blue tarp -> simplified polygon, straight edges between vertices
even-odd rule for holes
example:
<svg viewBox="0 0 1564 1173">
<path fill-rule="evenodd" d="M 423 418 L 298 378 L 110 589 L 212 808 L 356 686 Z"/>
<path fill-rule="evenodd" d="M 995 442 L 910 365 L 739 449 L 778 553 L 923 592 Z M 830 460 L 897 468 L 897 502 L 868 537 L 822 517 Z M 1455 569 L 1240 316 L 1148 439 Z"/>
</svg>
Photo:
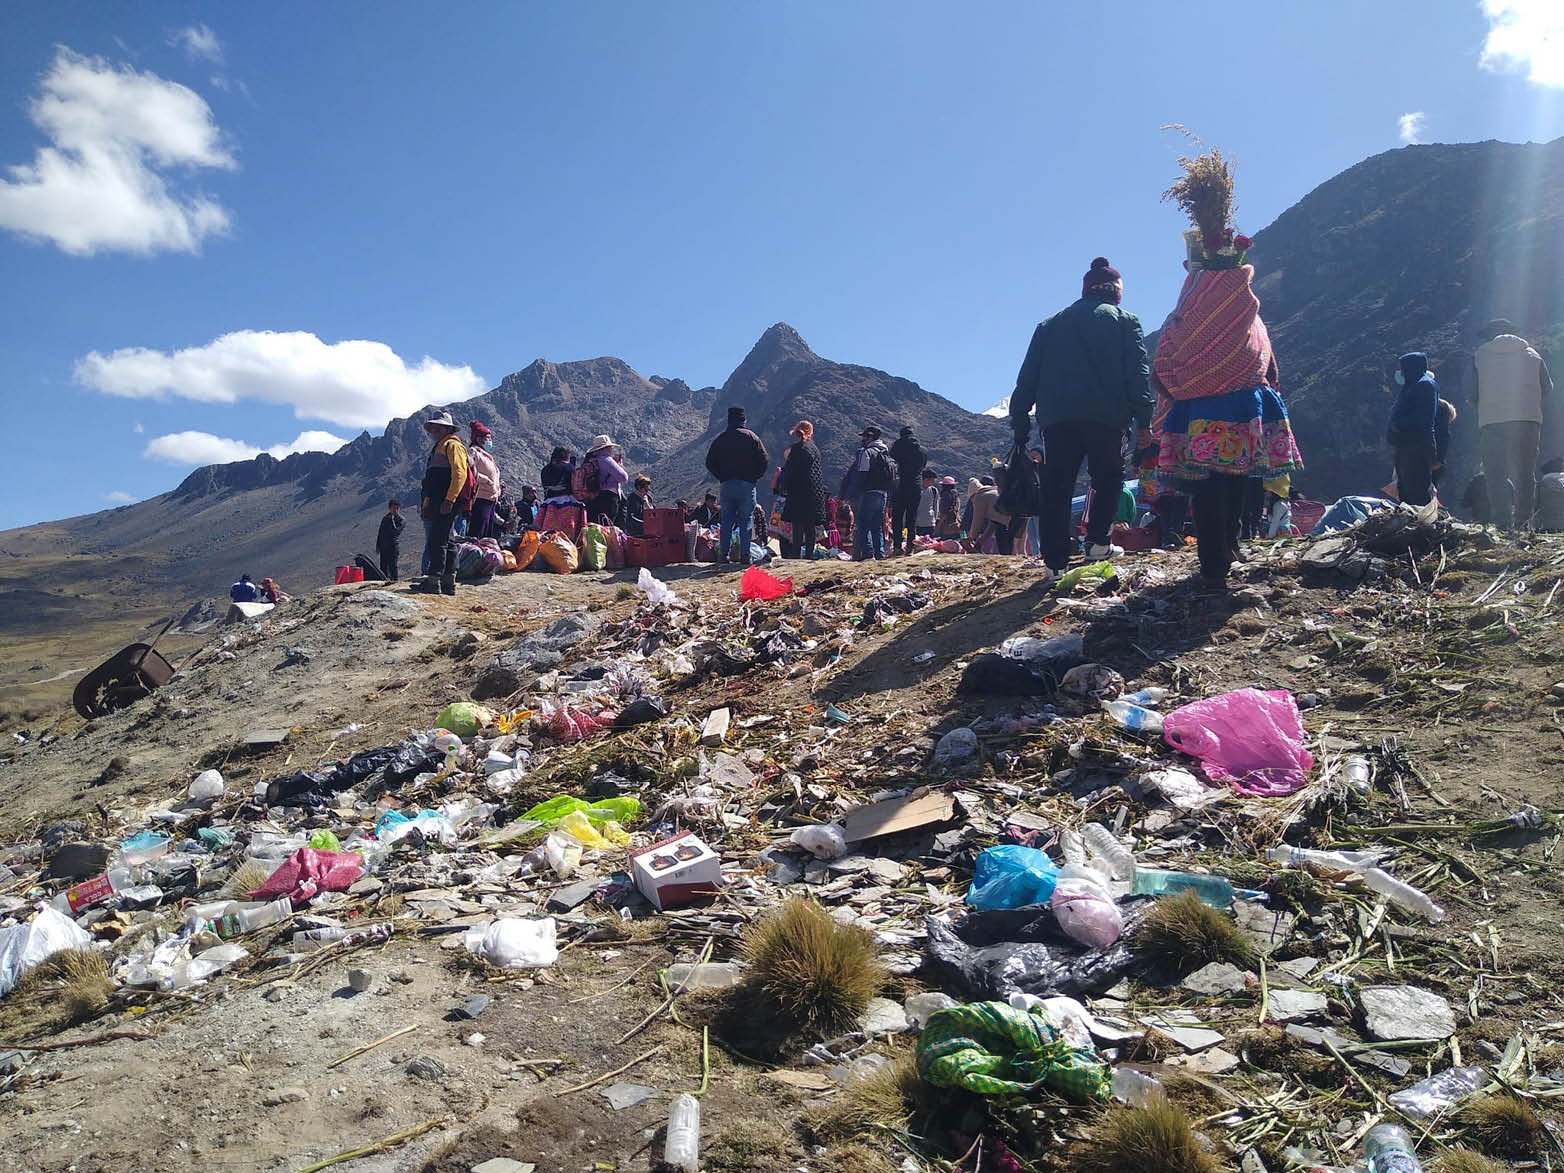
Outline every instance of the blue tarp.
<svg viewBox="0 0 1564 1173">
<path fill-rule="evenodd" d="M 1311 537 L 1346 529 L 1376 512 L 1394 507 L 1396 503 L 1383 497 L 1367 496 L 1346 496 L 1337 499 L 1329 508 L 1311 532 Z"/>
</svg>

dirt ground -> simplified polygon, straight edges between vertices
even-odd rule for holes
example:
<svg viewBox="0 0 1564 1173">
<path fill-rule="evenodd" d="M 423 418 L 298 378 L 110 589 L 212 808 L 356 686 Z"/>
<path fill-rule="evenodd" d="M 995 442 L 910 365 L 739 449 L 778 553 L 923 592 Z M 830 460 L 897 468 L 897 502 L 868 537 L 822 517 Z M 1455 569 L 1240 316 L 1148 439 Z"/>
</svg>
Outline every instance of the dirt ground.
<svg viewBox="0 0 1564 1173">
<path fill-rule="evenodd" d="M 662 1018 L 623 1043 L 618 1040 L 661 1002 L 657 968 L 700 951 L 703 935 L 656 917 L 627 937 L 571 944 L 554 968 L 503 977 L 471 965 L 451 934 L 417 934 L 343 956 L 290 982 L 267 981 L 262 970 L 63 1032 L 67 1040 L 119 1028 L 151 1035 L 38 1053 L 17 1088 L 0 1098 L 6 1167 L 21 1170 L 295 1169 L 431 1121 L 436 1125 L 407 1143 L 334 1166 L 347 1171 L 464 1170 L 495 1155 L 535 1163 L 542 1173 L 653 1169 L 670 1094 L 702 1085 L 700 1033 Z M 1304 715 L 1318 758 L 1395 739 L 1422 781 L 1380 794 L 1351 821 L 1367 826 L 1501 819 L 1528 802 L 1548 812 L 1564 808 L 1564 732 L 1550 688 L 1564 678 L 1562 542 L 1542 537 L 1421 562 L 1420 581 L 1360 583 L 1295 568 L 1296 546 L 1259 544 L 1227 599 L 1194 594 L 1190 553 L 1130 555 L 1120 565 L 1119 608 L 1035 589 L 1036 572 L 1014 559 L 927 556 L 878 564 L 785 565 L 780 572 L 863 596 L 888 574 L 910 575 L 934 600 L 888 629 L 862 632 L 828 672 L 715 677 L 670 699 L 697 720 L 719 702 L 745 717 L 779 717 L 733 739 L 780 762 L 794 730 L 834 704 L 854 718 L 839 761 L 820 763 L 810 779 L 852 792 L 917 780 L 938 734 L 977 717 L 1015 714 L 1026 702 L 956 692 L 970 657 L 1012 635 L 1083 632 L 1089 656 L 1118 669 L 1133 687 L 1162 683 L 1181 701 L 1253 684 L 1315 699 Z M 121 825 L 180 796 L 197 769 L 219 764 L 232 788 L 400 739 L 467 692 L 478 667 L 516 636 L 583 607 L 613 622 L 635 611 L 618 575 L 511 575 L 448 599 L 366 586 L 331 588 L 280 609 L 258 626 L 219 629 L 170 686 L 130 710 L 89 723 L 62 715 L 47 742 L 13 747 L 0 771 L 0 844 L 23 842 L 56 818 L 82 818 L 91 830 Z M 1357 981 L 1381 980 L 1408 965 L 1463 1012 L 1457 1041 L 1468 1058 L 1561 1018 L 1556 834 L 1398 836 L 1449 914 L 1442 926 L 1365 934 Z M 807 1101 L 712 1042 L 704 1113 L 707 1168 L 847 1170 L 797 1126 Z M 1067 763 L 1066 745 L 1045 736 L 985 736 L 986 782 L 1011 788 L 1018 809 L 1057 801 L 1048 777 Z M 658 574 L 720 622 L 736 613 L 737 574 L 677 566 Z M 616 1113 L 598 1092 L 620 1080 L 659 1088 L 652 1101 Z M 1311 823 L 1313 839 L 1381 839 L 1330 813 Z M 293 731 L 283 747 L 246 755 L 243 735 L 270 726 Z M 494 998 L 476 1021 L 455 1012 L 476 992 Z M 410 1025 L 412 1031 L 328 1069 L 351 1050 Z M 650 1052 L 651 1056 L 595 1088 L 567 1091 Z M 1255 843 L 1233 842 L 1233 863 L 1254 869 Z M 375 986 L 354 995 L 345 973 L 362 966 Z M 931 881 L 959 894 L 963 875 Z"/>
</svg>

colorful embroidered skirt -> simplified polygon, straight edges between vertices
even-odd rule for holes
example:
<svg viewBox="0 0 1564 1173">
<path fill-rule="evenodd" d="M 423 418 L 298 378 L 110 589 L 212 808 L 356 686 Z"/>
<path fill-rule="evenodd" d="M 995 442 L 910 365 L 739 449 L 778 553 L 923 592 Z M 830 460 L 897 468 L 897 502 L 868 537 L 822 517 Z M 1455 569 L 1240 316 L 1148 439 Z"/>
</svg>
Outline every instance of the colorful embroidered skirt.
<svg viewBox="0 0 1564 1173">
<path fill-rule="evenodd" d="M 1304 466 L 1283 401 L 1271 387 L 1262 385 L 1208 398 L 1175 401 L 1163 422 L 1156 471 L 1160 478 L 1178 480 L 1201 480 L 1212 473 L 1272 478 Z"/>
</svg>

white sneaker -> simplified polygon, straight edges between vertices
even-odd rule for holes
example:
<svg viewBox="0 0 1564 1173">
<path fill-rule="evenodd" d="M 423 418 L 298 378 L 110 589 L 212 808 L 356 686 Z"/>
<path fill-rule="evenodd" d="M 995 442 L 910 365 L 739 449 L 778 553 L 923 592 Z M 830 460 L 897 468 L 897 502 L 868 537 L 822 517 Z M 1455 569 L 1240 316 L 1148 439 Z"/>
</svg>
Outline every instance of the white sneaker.
<svg viewBox="0 0 1564 1173">
<path fill-rule="evenodd" d="M 1100 560 L 1123 556 L 1125 552 L 1123 548 L 1113 544 L 1092 545 L 1088 547 L 1087 552 L 1088 557 Z"/>
</svg>

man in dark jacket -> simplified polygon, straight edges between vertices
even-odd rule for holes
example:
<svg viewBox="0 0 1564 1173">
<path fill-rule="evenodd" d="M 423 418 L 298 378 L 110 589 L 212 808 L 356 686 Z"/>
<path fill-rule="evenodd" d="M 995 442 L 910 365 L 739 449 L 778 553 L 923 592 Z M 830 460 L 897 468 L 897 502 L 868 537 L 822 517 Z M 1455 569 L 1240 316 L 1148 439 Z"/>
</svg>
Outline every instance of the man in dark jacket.
<svg viewBox="0 0 1564 1173">
<path fill-rule="evenodd" d="M 401 502 L 393 497 L 388 503 L 387 513 L 381 520 L 377 534 L 376 547 L 379 568 L 385 581 L 397 582 L 400 538 L 405 526 L 405 520 L 401 514 Z"/>
<path fill-rule="evenodd" d="M 912 427 L 904 425 L 897 440 L 888 451 L 898 468 L 898 482 L 892 493 L 892 553 L 901 554 L 903 550 L 903 536 L 905 532 L 907 553 L 912 553 L 914 535 L 918 525 L 917 516 L 922 490 L 921 475 L 927 463 L 926 453 L 916 438 Z"/>
<path fill-rule="evenodd" d="M 707 491 L 704 495 L 702 504 L 691 513 L 690 519 L 700 526 L 705 527 L 720 523 L 721 511 L 718 501 L 718 496 L 715 492 Z"/>
<path fill-rule="evenodd" d="M 1046 449 L 1040 528 L 1044 558 L 1050 577 L 1067 568 L 1070 551 L 1070 505 L 1081 463 L 1085 458 L 1094 494 L 1087 522 L 1088 556 L 1096 560 L 1123 553 L 1108 540 L 1122 490 L 1124 467 L 1121 443 L 1130 423 L 1148 427 L 1154 401 L 1142 328 L 1136 316 L 1121 309 L 1122 276 L 1099 256 L 1084 277 L 1082 297 L 1036 327 L 1011 399 L 1010 416 L 1017 443 L 1024 445 L 1030 434 L 1030 413 L 1034 406 Z"/>
<path fill-rule="evenodd" d="M 855 502 L 855 535 L 854 556 L 857 561 L 885 558 L 884 535 L 888 497 L 899 481 L 892 467 L 892 459 L 881 439 L 881 431 L 872 425 L 865 428 L 861 435 L 861 447 L 843 478 L 840 491 L 841 499 Z"/>
<path fill-rule="evenodd" d="M 534 526 L 540 505 L 537 489 L 533 486 L 528 485 L 523 488 L 521 501 L 517 504 L 516 509 L 518 528 L 523 531 Z"/>
<path fill-rule="evenodd" d="M 1428 357 L 1423 352 L 1410 352 L 1400 356 L 1396 380 L 1400 387 L 1392 411 L 1387 430 L 1387 439 L 1393 449 L 1398 495 L 1401 501 L 1414 506 L 1424 506 L 1431 500 L 1435 444 L 1436 418 L 1440 411 L 1438 386 L 1428 370 Z"/>
<path fill-rule="evenodd" d="M 707 471 L 720 483 L 719 496 L 721 514 L 717 562 L 721 564 L 730 561 L 732 539 L 736 529 L 742 544 L 737 562 L 744 565 L 751 563 L 750 548 L 753 535 L 753 512 L 757 502 L 756 485 L 769 467 L 769 458 L 764 445 L 758 436 L 746 427 L 746 410 L 736 405 L 728 408 L 726 429 L 711 443 L 706 460 Z"/>
</svg>

